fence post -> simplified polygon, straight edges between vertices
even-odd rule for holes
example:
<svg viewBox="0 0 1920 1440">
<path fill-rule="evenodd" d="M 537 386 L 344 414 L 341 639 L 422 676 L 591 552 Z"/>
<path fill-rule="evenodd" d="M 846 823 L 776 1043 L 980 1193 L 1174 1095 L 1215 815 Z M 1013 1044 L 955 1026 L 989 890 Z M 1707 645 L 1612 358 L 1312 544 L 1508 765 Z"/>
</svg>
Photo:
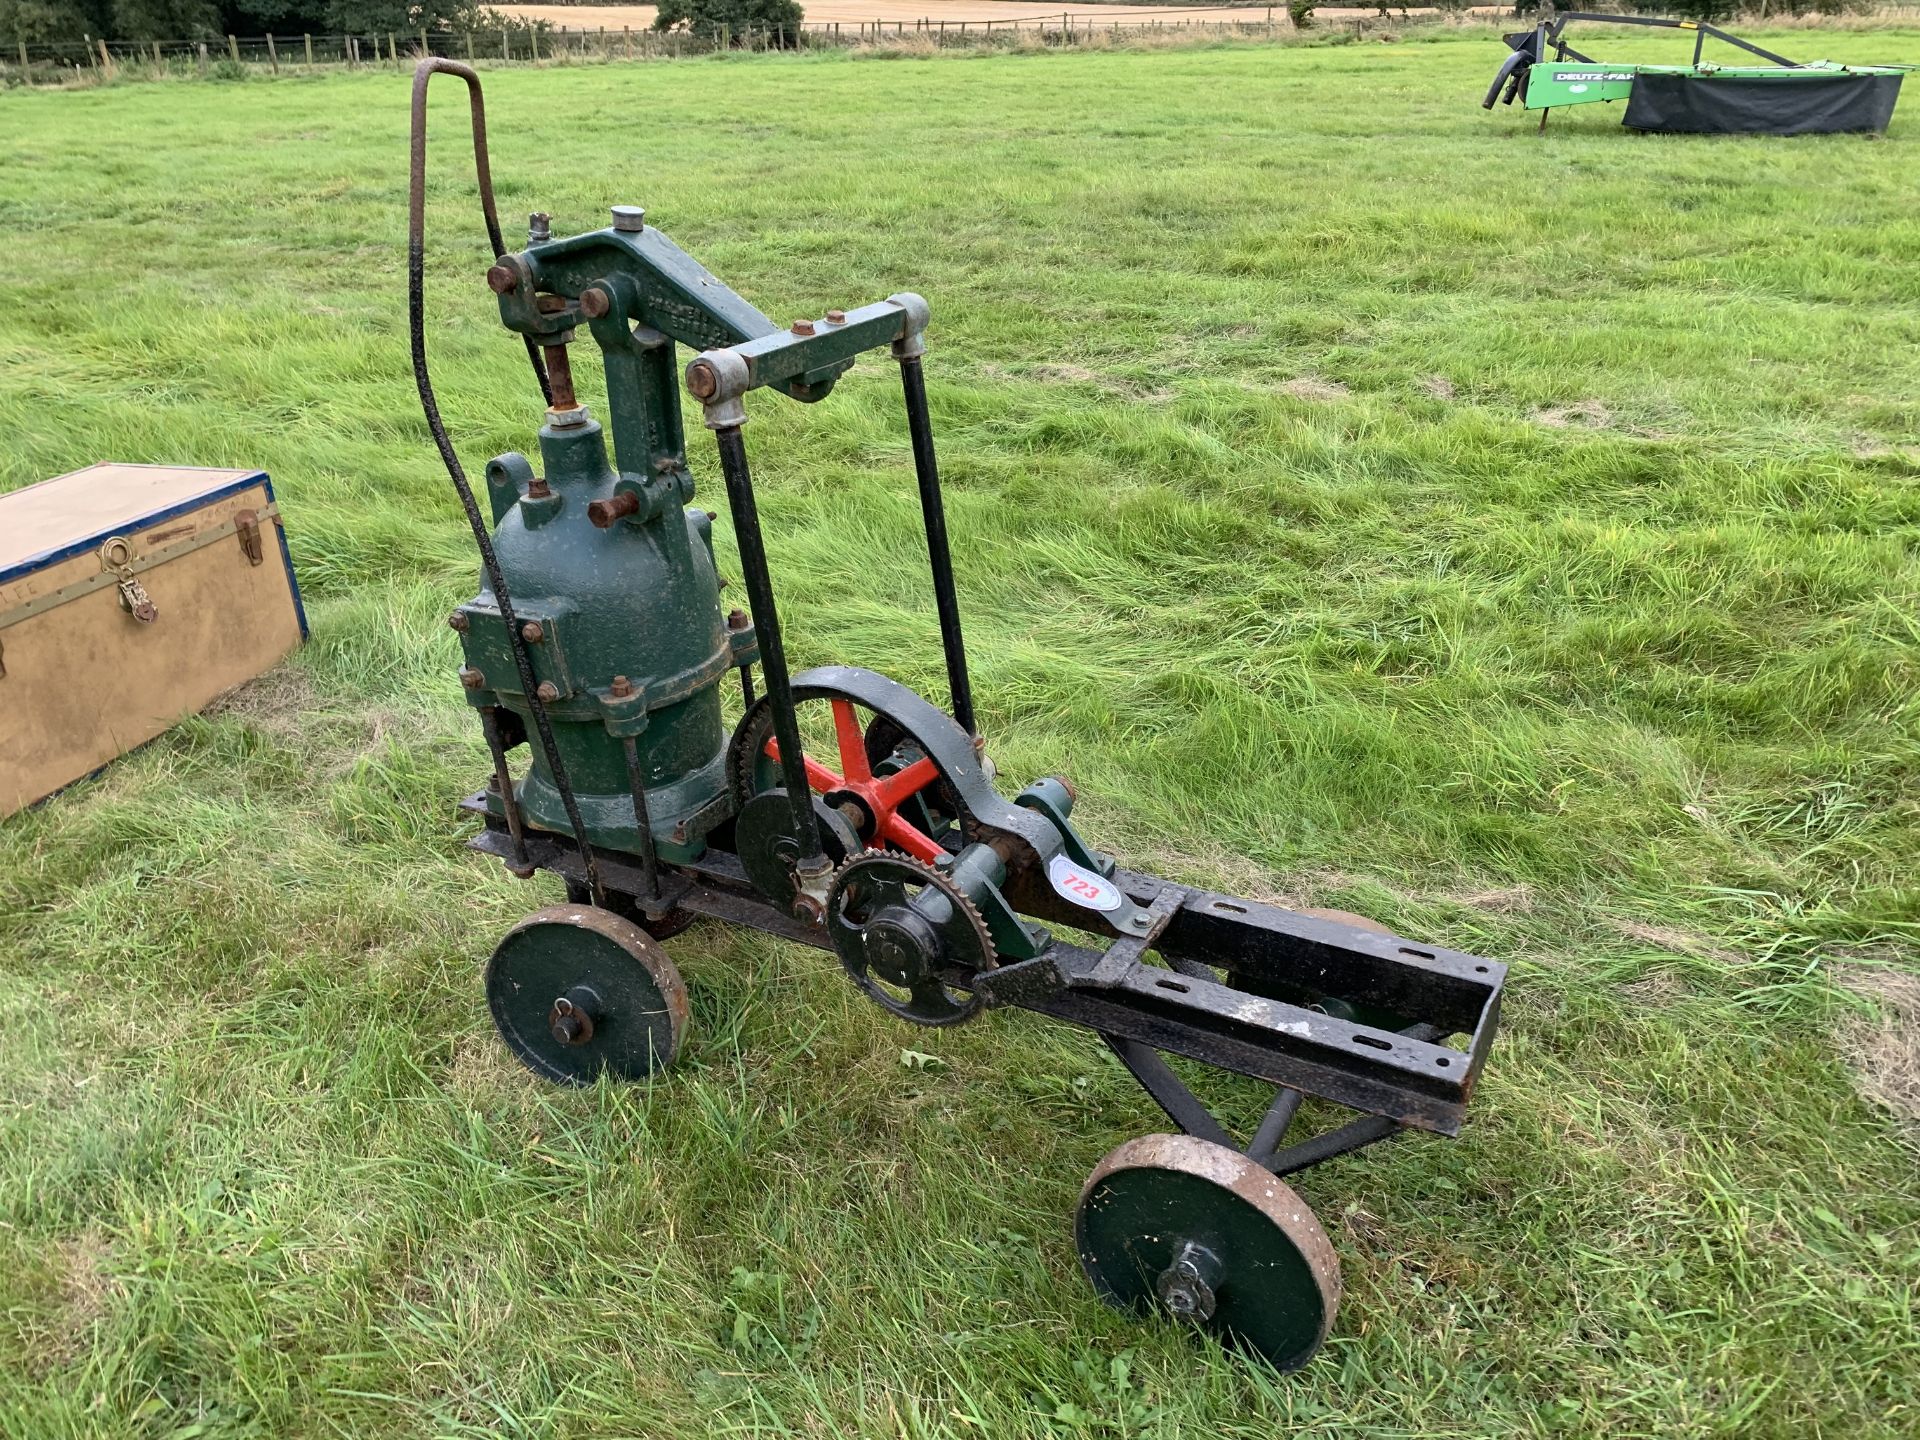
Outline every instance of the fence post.
<svg viewBox="0 0 1920 1440">
<path fill-rule="evenodd" d="M 395 68 L 399 67 L 396 41 L 393 32 L 388 32 L 388 55 L 389 61 Z"/>
<path fill-rule="evenodd" d="M 464 32 L 465 50 L 468 61 L 471 65 L 475 60 L 473 37 L 473 32 L 469 29 Z"/>
<path fill-rule="evenodd" d="M 151 48 L 154 64 L 158 67 L 164 66 L 160 43 L 157 39 L 151 42 Z"/>
<path fill-rule="evenodd" d="M 273 34 L 268 33 L 266 39 L 272 73 L 277 75 L 279 71 L 275 38 Z"/>
<path fill-rule="evenodd" d="M 103 69 L 110 80 L 115 74 L 115 66 L 105 40 L 101 39 L 97 41 Z"/>
<path fill-rule="evenodd" d="M 236 37 L 232 34 L 228 34 L 227 37 L 230 59 L 237 65 L 239 62 L 239 56 Z"/>
<path fill-rule="evenodd" d="M 207 43 L 203 41 L 198 43 L 198 66 L 199 74 L 203 78 L 207 75 L 209 66 L 209 55 Z"/>
<path fill-rule="evenodd" d="M 503 61 L 510 61 L 509 29 L 503 22 L 502 37 L 502 51 Z"/>
<path fill-rule="evenodd" d="M 541 58 L 538 40 L 538 30 L 537 25 L 530 25 L 530 42 L 533 61 L 539 62 Z"/>
<path fill-rule="evenodd" d="M 625 58 L 629 60 L 633 59 L 633 51 L 631 31 L 631 26 L 623 26 L 623 38 Z"/>
<path fill-rule="evenodd" d="M 427 27 L 423 25 L 420 31 L 422 58 L 426 58 L 432 55 L 429 40 Z"/>
<path fill-rule="evenodd" d="M 18 44 L 21 69 L 25 74 L 30 71 L 26 42 L 22 39 Z"/>
</svg>

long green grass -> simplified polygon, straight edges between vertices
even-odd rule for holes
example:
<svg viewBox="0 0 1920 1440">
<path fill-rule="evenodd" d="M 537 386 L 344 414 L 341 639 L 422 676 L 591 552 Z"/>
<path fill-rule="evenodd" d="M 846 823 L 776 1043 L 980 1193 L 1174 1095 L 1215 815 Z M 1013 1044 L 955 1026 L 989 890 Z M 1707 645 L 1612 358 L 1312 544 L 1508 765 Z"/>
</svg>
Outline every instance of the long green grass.
<svg viewBox="0 0 1920 1440">
<path fill-rule="evenodd" d="M 1108 1148 L 1165 1123 L 1093 1039 L 1011 1013 L 937 1035 L 887 1021 L 817 952 L 705 926 L 673 942 L 696 1012 L 685 1062 L 651 1087 L 559 1093 L 514 1066 L 488 1028 L 478 971 L 498 935 L 555 893 L 466 854 L 455 801 L 485 775 L 444 613 L 473 588 L 472 548 L 415 406 L 403 330 L 405 82 L 384 74 L 0 96 L 0 489 L 106 458 L 266 467 L 283 502 L 314 638 L 290 665 L 0 831 L 0 1435 L 109 1436 L 1899 1436 L 1920 1430 L 1920 1187 L 1914 1124 L 1862 1097 L 1901 1093 L 1899 1022 L 1857 992 L 1920 995 L 1920 562 L 1920 140 L 1911 112 L 1884 139 L 1702 140 L 1634 136 L 1601 107 L 1552 121 L 1477 108 L 1500 48 L 1468 42 L 884 60 L 818 56 L 498 73 L 488 79 L 503 207 L 585 229 L 628 200 L 776 318 L 918 289 L 933 302 L 931 384 L 982 716 L 1003 774 L 1071 773 L 1095 841 L 1187 880 L 1372 912 L 1402 930 L 1513 962 L 1505 1026 L 1461 1140 L 1406 1139 L 1314 1172 L 1302 1186 L 1343 1252 L 1348 1296 L 1325 1355 L 1290 1378 L 1103 1309 L 1080 1279 L 1068 1228 L 1080 1182 Z M 749 433 L 796 661 L 873 663 L 938 697 L 941 673 L 894 382 L 870 364 L 816 408 L 756 397 Z M 427 297 L 440 398 L 468 463 L 531 443 L 538 401 L 486 291 L 460 101 L 436 100 Z M 1848 59 L 1920 59 L 1920 34 L 1828 36 Z M 719 491 L 705 432 L 694 447 L 705 495 Z"/>
</svg>

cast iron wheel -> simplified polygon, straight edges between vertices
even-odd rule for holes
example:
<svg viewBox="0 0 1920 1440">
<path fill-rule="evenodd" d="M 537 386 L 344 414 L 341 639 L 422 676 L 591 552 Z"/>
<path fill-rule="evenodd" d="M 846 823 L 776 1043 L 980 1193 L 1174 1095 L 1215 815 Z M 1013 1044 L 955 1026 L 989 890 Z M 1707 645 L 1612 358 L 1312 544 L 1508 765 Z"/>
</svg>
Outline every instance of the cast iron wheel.
<svg viewBox="0 0 1920 1440">
<path fill-rule="evenodd" d="M 502 939 L 487 965 L 485 984 L 490 1012 L 506 1046 L 535 1073 L 555 1082 L 585 1085 L 605 1076 L 623 1080 L 638 1080 L 670 1065 L 682 1044 L 689 1016 L 688 994 L 676 968 L 661 947 L 636 924 L 606 909 L 565 903 L 528 916 Z"/>
<path fill-rule="evenodd" d="M 819 687 L 795 687 L 794 700 L 806 752 L 804 763 L 811 789 L 827 804 L 845 817 L 865 847 L 901 851 L 927 864 L 935 863 L 959 846 L 959 800 L 922 745 L 879 714 L 862 721 L 863 706 L 850 696 Z M 770 697 L 763 695 L 742 717 L 730 742 L 727 763 L 730 789 L 743 808 L 757 796 L 784 785 Z"/>
<path fill-rule="evenodd" d="M 919 1025 L 940 1026 L 962 1023 L 976 1015 L 982 1003 L 976 994 L 956 994 L 943 980 L 941 971 L 954 967 L 970 973 L 996 965 L 994 946 L 982 915 L 964 893 L 935 868 L 894 852 L 869 851 L 844 864 L 832 880 L 826 903 L 826 928 L 838 958 L 858 986 L 888 1012 Z"/>
<path fill-rule="evenodd" d="M 1076 1241 L 1084 1271 L 1099 1296 L 1117 1307 L 1174 1316 L 1217 1336 L 1222 1342 L 1257 1354 L 1282 1371 L 1297 1369 L 1319 1351 L 1342 1295 L 1337 1256 L 1317 1219 L 1292 1188 L 1235 1150 L 1190 1136 L 1159 1134 L 1128 1141 L 1100 1161 L 1083 1189 L 1076 1217 Z"/>
<path fill-rule="evenodd" d="M 656 918 L 649 917 L 630 896 L 608 891 L 606 908 L 637 925 L 656 941 L 664 941 L 680 934 L 701 918 L 696 912 L 676 908 Z M 584 906 L 591 904 L 591 892 L 585 883 L 567 881 L 566 886 L 568 903 Z"/>
</svg>

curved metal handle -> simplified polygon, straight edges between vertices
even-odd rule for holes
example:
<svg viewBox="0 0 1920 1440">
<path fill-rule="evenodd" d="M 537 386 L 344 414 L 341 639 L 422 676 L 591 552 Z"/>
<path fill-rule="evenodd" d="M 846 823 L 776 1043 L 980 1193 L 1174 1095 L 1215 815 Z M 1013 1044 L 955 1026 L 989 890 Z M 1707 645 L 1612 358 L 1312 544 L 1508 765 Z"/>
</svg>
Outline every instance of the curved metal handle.
<svg viewBox="0 0 1920 1440">
<path fill-rule="evenodd" d="M 1491 110 L 1500 96 L 1501 89 L 1511 78 L 1514 82 L 1514 89 L 1507 94 L 1506 101 L 1510 104 L 1517 90 L 1518 78 L 1515 73 L 1520 67 L 1531 64 L 1532 57 L 1526 50 L 1516 50 L 1508 55 L 1499 70 L 1483 101 L 1483 108 Z"/>
</svg>

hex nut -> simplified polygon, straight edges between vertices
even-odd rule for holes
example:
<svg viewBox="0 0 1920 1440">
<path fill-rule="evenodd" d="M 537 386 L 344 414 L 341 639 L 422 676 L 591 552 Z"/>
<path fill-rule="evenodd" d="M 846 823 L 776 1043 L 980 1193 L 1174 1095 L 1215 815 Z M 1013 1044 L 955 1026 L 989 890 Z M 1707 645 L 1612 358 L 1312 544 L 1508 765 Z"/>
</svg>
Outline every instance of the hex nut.
<svg viewBox="0 0 1920 1440">
<path fill-rule="evenodd" d="M 829 309 L 824 317 L 829 324 L 840 325 L 846 323 L 846 313 L 839 309 Z"/>
<path fill-rule="evenodd" d="M 464 611 L 457 610 L 448 616 L 448 625 L 457 632 L 466 633 L 470 628 L 470 619 Z"/>
<path fill-rule="evenodd" d="M 522 639 L 528 643 L 539 643 L 545 638 L 543 626 L 539 622 L 529 620 L 521 626 Z"/>
<path fill-rule="evenodd" d="M 794 320 L 790 328 L 792 333 L 798 336 L 805 337 L 813 336 L 816 332 L 816 326 L 812 320 L 804 319 Z"/>
<path fill-rule="evenodd" d="M 463 686 L 468 689 L 475 690 L 486 687 L 486 679 L 482 671 L 474 667 L 463 667 L 458 674 Z"/>
<path fill-rule="evenodd" d="M 615 675 L 609 687 L 609 695 L 618 699 L 630 698 L 634 692 L 634 688 L 629 678 L 624 675 Z"/>
<path fill-rule="evenodd" d="M 552 681 L 542 681 L 537 688 L 536 693 L 539 700 L 544 703 L 551 703 L 559 698 L 559 691 Z"/>
</svg>

